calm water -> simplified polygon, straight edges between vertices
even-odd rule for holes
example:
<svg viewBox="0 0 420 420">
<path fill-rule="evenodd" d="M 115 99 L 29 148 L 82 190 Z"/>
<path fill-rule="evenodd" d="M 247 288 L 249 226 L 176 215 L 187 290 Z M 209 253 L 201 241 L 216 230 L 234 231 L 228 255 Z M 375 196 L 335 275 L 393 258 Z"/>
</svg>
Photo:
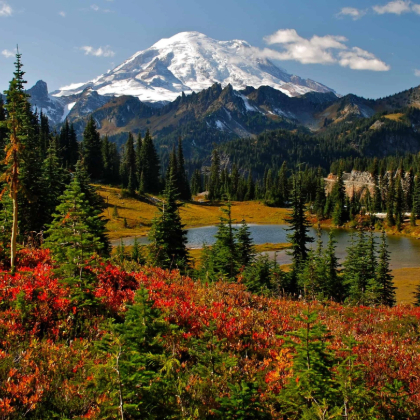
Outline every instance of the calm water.
<svg viewBox="0 0 420 420">
<path fill-rule="evenodd" d="M 420 240 L 405 237 L 395 236 L 387 236 L 389 247 L 391 254 L 391 264 L 392 268 L 420 267 Z M 255 244 L 274 243 L 287 243 L 287 236 L 286 225 L 249 225 L 250 230 Z M 215 241 L 214 235 L 217 233 L 217 226 L 210 226 L 208 227 L 196 228 L 188 230 L 188 246 L 191 248 L 201 248 L 203 244 L 212 245 Z M 350 238 L 352 231 L 341 229 L 333 229 L 337 245 L 337 256 L 342 260 L 346 254 L 346 249 L 349 245 Z M 285 251 L 277 252 L 277 259 L 280 264 L 286 264 L 290 262 L 290 258 Z M 325 245 L 328 240 L 329 230 L 324 229 L 322 232 L 322 238 Z M 135 238 L 126 238 L 123 242 L 127 245 L 131 245 Z M 138 241 L 142 244 L 147 244 L 147 238 L 139 236 Z M 316 237 L 316 230 L 311 228 L 310 235 Z M 380 235 L 375 233 L 378 244 Z M 112 245 L 118 245 L 119 241 L 114 241 Z M 267 253 L 274 257 L 274 252 Z"/>
</svg>

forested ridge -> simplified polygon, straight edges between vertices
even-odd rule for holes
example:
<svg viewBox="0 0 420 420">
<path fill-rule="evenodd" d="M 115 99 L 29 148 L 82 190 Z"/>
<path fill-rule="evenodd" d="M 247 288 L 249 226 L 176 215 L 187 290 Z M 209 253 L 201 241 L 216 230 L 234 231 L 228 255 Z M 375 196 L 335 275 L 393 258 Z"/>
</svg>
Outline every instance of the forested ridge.
<svg viewBox="0 0 420 420">
<path fill-rule="evenodd" d="M 21 55 L 17 53 L 15 73 L 0 108 L 0 140 L 4 149 L 2 160 L 0 298 L 0 416 L 5 419 L 314 419 L 337 418 L 417 419 L 420 411 L 420 354 L 418 323 L 420 316 L 419 307 L 397 305 L 386 235 L 377 242 L 371 231 L 357 230 L 342 266 L 336 257 L 336 242 L 332 233 L 325 247 L 319 237 L 314 247 L 308 233 L 311 217 L 332 217 L 338 226 L 359 214 L 366 225 L 374 223 L 367 198 L 346 195 L 342 174 L 345 161 L 340 161 L 333 191 L 327 196 L 323 183 L 322 169 L 283 160 L 277 171 L 266 167 L 261 181 L 233 166 L 222 168 L 221 152 L 214 148 L 208 173 L 195 171 L 190 183 L 181 139 L 171 148 L 167 165 L 163 168 L 150 131 L 143 136 L 129 134 L 121 155 L 109 138 L 101 137 L 91 117 L 78 144 L 73 126 L 66 121 L 59 134 L 51 133 L 45 116 L 32 111 L 26 94 Z M 256 253 L 247 222 L 232 220 L 230 199 L 254 199 L 261 196 L 268 205 L 289 205 L 288 232 L 292 265 L 286 270 L 268 257 Z M 121 195 L 156 202 L 156 214 L 149 234 L 150 246 L 110 247 L 103 210 L 108 206 L 92 185 L 92 180 L 121 185 Z M 420 206 L 420 184 L 404 163 L 418 161 L 413 156 L 389 172 L 386 167 L 394 161 L 365 161 L 380 181 L 374 203 L 387 206 L 389 222 L 403 223 L 402 214 L 408 204 Z M 205 247 L 200 263 L 195 264 L 187 248 L 186 231 L 178 208 L 193 195 L 206 189 L 207 199 L 222 206 L 214 247 Z M 416 294 L 416 305 L 420 305 L 420 289 Z"/>
</svg>

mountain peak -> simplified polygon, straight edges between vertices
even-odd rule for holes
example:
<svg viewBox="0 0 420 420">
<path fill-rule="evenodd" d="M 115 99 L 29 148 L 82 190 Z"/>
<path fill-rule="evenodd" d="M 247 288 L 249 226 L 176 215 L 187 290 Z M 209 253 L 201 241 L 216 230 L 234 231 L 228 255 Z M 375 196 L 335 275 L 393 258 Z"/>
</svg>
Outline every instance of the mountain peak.
<svg viewBox="0 0 420 420">
<path fill-rule="evenodd" d="M 66 96 L 80 93 L 85 89 L 90 87 L 101 95 L 129 95 L 138 97 L 142 102 L 158 102 L 173 101 L 184 92 L 188 94 L 205 89 L 218 82 L 224 87 L 231 83 L 234 90 L 240 90 L 250 86 L 257 88 L 261 86 L 270 86 L 290 96 L 297 96 L 310 92 L 334 92 L 329 88 L 311 80 L 304 80 L 297 76 L 290 75 L 265 58 L 259 57 L 258 51 L 244 40 L 219 41 L 199 32 L 190 31 L 179 33 L 169 38 L 162 39 L 149 48 L 138 52 L 111 71 L 85 84 L 74 84 L 53 93 L 54 96 Z"/>
</svg>

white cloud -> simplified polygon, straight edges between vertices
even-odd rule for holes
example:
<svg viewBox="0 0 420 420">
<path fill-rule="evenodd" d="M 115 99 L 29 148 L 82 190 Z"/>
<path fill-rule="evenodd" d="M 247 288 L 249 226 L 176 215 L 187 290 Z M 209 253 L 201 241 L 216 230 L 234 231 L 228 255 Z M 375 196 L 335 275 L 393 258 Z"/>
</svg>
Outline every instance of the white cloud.
<svg viewBox="0 0 420 420">
<path fill-rule="evenodd" d="M 381 6 L 377 5 L 378 6 L 373 6 L 373 10 L 377 13 L 380 14 L 384 14 L 388 13 L 400 15 L 411 11 L 411 1 L 396 0 L 390 2 L 385 5 Z"/>
<path fill-rule="evenodd" d="M 357 47 L 353 47 L 350 51 L 343 51 L 339 53 L 339 64 L 343 67 L 348 67 L 354 70 L 389 71 L 391 67 L 379 59 L 373 54 L 369 52 Z"/>
<path fill-rule="evenodd" d="M 314 35 L 311 39 L 306 39 L 302 37 L 293 29 L 284 29 L 264 38 L 267 44 L 271 45 L 278 44 L 284 49 L 280 51 L 266 48 L 262 50 L 253 51 L 255 55 L 266 58 L 281 60 L 290 60 L 297 61 L 303 64 L 338 64 L 343 67 L 348 67 L 355 70 L 388 71 L 391 67 L 376 57 L 374 54 L 357 47 L 348 47 L 345 43 L 349 41 L 343 36 L 335 36 L 331 35 L 321 36 Z"/>
<path fill-rule="evenodd" d="M 412 4 L 412 9 L 415 13 L 420 14 L 420 4 L 414 4 L 413 6 Z"/>
<path fill-rule="evenodd" d="M 92 4 L 90 7 L 90 9 L 96 12 L 111 13 L 112 11 L 108 9 L 103 9 L 97 5 L 96 4 Z"/>
<path fill-rule="evenodd" d="M 414 75 L 418 77 L 420 77 L 420 69 L 415 69 L 414 71 Z"/>
<path fill-rule="evenodd" d="M 367 11 L 365 8 L 365 10 L 349 7 L 345 7 L 341 9 L 341 10 L 337 15 L 337 17 L 348 16 L 352 17 L 354 21 L 355 20 L 359 19 L 366 15 Z"/>
<path fill-rule="evenodd" d="M 281 44 L 284 49 L 276 58 L 282 60 L 292 60 L 300 62 L 304 64 L 311 64 L 315 63 L 322 64 L 334 63 L 336 60 L 333 55 L 332 50 L 335 49 L 347 49 L 346 45 L 342 43 L 346 41 L 346 38 L 338 36 L 332 36 L 328 35 L 323 37 L 316 36 L 316 35 L 309 39 L 302 38 L 294 29 L 287 29 L 281 30 L 263 39 L 270 45 L 277 44 Z"/>
<path fill-rule="evenodd" d="M 61 10 L 58 14 L 63 17 L 66 17 L 66 12 L 62 11 Z"/>
<path fill-rule="evenodd" d="M 10 5 L 9 5 L 4 1 L 2 1 L 0 0 L 0 17 L 5 17 L 10 16 L 13 14 L 13 10 Z"/>
<path fill-rule="evenodd" d="M 84 47 L 80 47 L 80 50 L 84 51 L 85 55 L 89 55 L 97 57 L 112 57 L 116 54 L 115 53 L 111 48 L 110 46 L 100 47 L 96 49 L 94 47 L 90 46 L 82 46 Z"/>
<path fill-rule="evenodd" d="M 6 49 L 1 52 L 1 54 L 6 58 L 10 58 L 15 57 L 16 53 L 15 51 L 11 51 Z"/>
</svg>

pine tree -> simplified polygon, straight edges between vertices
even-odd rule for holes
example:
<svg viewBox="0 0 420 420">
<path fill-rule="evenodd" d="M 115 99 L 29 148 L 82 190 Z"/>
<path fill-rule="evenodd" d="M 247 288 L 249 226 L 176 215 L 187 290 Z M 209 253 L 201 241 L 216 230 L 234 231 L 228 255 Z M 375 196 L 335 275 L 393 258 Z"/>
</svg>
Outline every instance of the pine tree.
<svg viewBox="0 0 420 420">
<path fill-rule="evenodd" d="M 101 139 L 96 127 L 96 124 L 92 116 L 91 116 L 87 124 L 83 134 L 82 151 L 84 163 L 86 167 L 87 173 L 94 179 L 100 179 L 103 174 L 103 164 L 101 148 Z"/>
<path fill-rule="evenodd" d="M 136 165 L 136 172 L 135 170 L 137 185 L 140 187 L 141 180 L 142 166 L 141 158 L 142 159 L 141 155 L 142 145 L 142 141 L 141 132 L 139 132 L 137 137 L 135 149 L 136 161 L 135 159 Z"/>
<path fill-rule="evenodd" d="M 59 203 L 59 200 L 62 195 L 69 180 L 68 173 L 61 167 L 55 142 L 51 141 L 46 153 L 46 157 L 43 163 L 43 180 L 45 193 L 43 197 L 43 217 L 42 215 L 43 224 L 47 224 L 51 223 L 53 214 Z"/>
<path fill-rule="evenodd" d="M 74 315 L 73 338 L 82 332 L 82 326 L 85 320 L 91 318 L 92 311 L 96 311 L 101 302 L 94 296 L 94 291 L 96 279 L 89 267 L 94 263 L 94 255 L 103 252 L 104 246 L 99 235 L 103 229 L 103 222 L 98 213 L 90 204 L 82 190 L 79 179 L 75 176 L 72 181 L 60 199 L 60 203 L 57 207 L 53 222 L 46 233 L 47 238 L 43 246 L 51 250 L 53 258 L 58 265 L 57 270 L 62 279 L 63 284 L 70 289 L 70 299 L 76 310 Z"/>
<path fill-rule="evenodd" d="M 255 257 L 255 249 L 254 245 L 249 228 L 245 220 L 243 220 L 242 223 L 235 236 L 237 247 L 237 254 L 238 262 L 241 267 L 246 267 L 252 262 Z"/>
<path fill-rule="evenodd" d="M 354 241 L 352 236 L 351 244 L 347 251 L 347 256 L 344 265 L 344 280 L 345 284 L 349 289 L 349 297 L 352 302 L 359 304 L 364 304 L 369 303 L 368 290 L 370 285 L 375 279 L 376 256 L 373 238 L 369 242 L 364 231 L 360 230 L 358 233 L 358 240 Z"/>
<path fill-rule="evenodd" d="M 398 177 L 396 182 L 397 182 L 396 190 L 395 203 L 395 223 L 397 227 L 398 230 L 402 230 L 401 229 L 403 222 L 403 215 L 404 197 L 404 193 L 402 187 L 402 181 L 400 177 Z"/>
<path fill-rule="evenodd" d="M 373 207 L 374 212 L 381 212 L 382 210 L 382 194 L 381 189 L 382 177 L 379 175 L 374 177 L 374 203 Z"/>
<path fill-rule="evenodd" d="M 414 218 L 416 219 L 420 218 L 420 179 L 419 174 L 417 174 L 414 180 L 413 198 L 412 209 L 412 213 L 414 213 Z"/>
<path fill-rule="evenodd" d="M 293 347 L 296 353 L 293 360 L 293 365 L 291 369 L 292 376 L 289 380 L 279 398 L 282 413 L 285 418 L 306 419 L 318 419 L 317 412 L 325 402 L 327 407 L 334 406 L 333 402 L 335 397 L 334 387 L 331 371 L 335 361 L 327 346 L 329 336 L 326 327 L 322 324 L 317 322 L 317 314 L 305 311 L 302 316 L 298 316 L 297 320 L 305 325 L 304 327 L 289 334 L 294 339 L 286 338 L 285 346 Z"/>
<path fill-rule="evenodd" d="M 111 249 L 111 247 L 107 233 L 106 224 L 107 220 L 102 216 L 100 216 L 106 208 L 106 204 L 103 198 L 96 192 L 96 188 L 91 185 L 91 181 L 86 169 L 82 162 L 78 161 L 76 165 L 76 169 L 74 175 L 75 178 L 79 184 L 82 192 L 85 198 L 88 202 L 92 217 L 101 221 L 94 224 L 96 225 L 92 227 L 103 246 L 101 253 L 104 256 L 109 256 Z"/>
<path fill-rule="evenodd" d="M 169 325 L 160 312 L 149 298 L 148 291 L 142 287 L 136 293 L 133 304 L 129 306 L 123 323 L 110 323 L 107 333 L 97 346 L 104 356 L 101 360 L 107 361 L 94 367 L 95 386 L 101 394 L 108 396 L 101 406 L 101 415 L 105 418 L 136 419 L 161 419 L 180 415 L 177 402 L 175 382 L 172 378 L 173 370 L 180 368 L 180 362 L 175 357 L 168 354 L 162 340 L 162 336 L 170 335 L 175 327 Z M 150 407 L 153 407 L 152 414 Z"/>
<path fill-rule="evenodd" d="M 317 214 L 317 219 L 322 220 L 324 216 L 324 209 L 326 201 L 325 187 L 323 178 L 321 168 L 318 169 L 317 178 L 317 182 L 315 196 L 315 201 L 313 207 L 313 213 Z"/>
<path fill-rule="evenodd" d="M 388 224 L 390 227 L 395 226 L 394 210 L 395 190 L 393 173 L 392 169 L 389 174 L 390 176 L 388 188 L 387 199 L 386 203 L 387 213 L 387 220 Z"/>
<path fill-rule="evenodd" d="M 180 205 L 177 201 L 177 193 L 175 187 L 174 173 L 171 173 L 166 185 L 163 195 L 163 204 L 159 206 L 159 213 L 153 221 L 149 237 L 151 243 L 149 247 L 150 251 L 150 256 L 152 265 L 168 269 L 173 269 L 178 268 L 185 271 L 189 265 L 189 257 L 187 247 L 187 233 L 184 229 L 179 212 Z"/>
<path fill-rule="evenodd" d="M 180 196 L 180 199 L 185 200 L 191 200 L 191 193 L 187 175 L 185 168 L 185 161 L 183 151 L 182 142 L 181 138 L 178 139 L 177 160 L 178 166 L 177 171 L 178 187 Z"/>
<path fill-rule="evenodd" d="M 247 201 L 253 200 L 255 197 L 255 185 L 253 180 L 251 171 L 249 171 L 249 175 L 248 175 L 246 192 L 245 199 Z"/>
<path fill-rule="evenodd" d="M 26 82 L 23 78 L 25 73 L 22 71 L 21 54 L 17 53 L 16 58 L 14 77 L 9 86 L 9 90 L 5 91 L 6 97 L 6 103 L 7 119 L 1 123 L 1 128 L 6 129 L 8 136 L 5 152 L 4 169 L 2 180 L 7 184 L 13 208 L 13 215 L 11 231 L 11 269 L 14 273 L 16 261 L 16 250 L 18 230 L 19 204 L 19 193 L 22 188 L 20 173 L 24 161 L 25 155 L 24 146 L 33 134 L 30 117 L 30 106 L 28 100 L 28 96 L 25 92 L 24 85 Z M 7 191 L 4 188 L 1 196 Z"/>
<path fill-rule="evenodd" d="M 338 173 L 337 180 L 333 188 L 332 194 L 333 203 L 334 201 L 333 221 L 336 226 L 340 226 L 344 224 L 348 219 L 346 212 L 345 206 L 346 202 L 345 203 L 346 196 L 343 178 L 343 171 L 341 168 Z"/>
<path fill-rule="evenodd" d="M 137 237 L 135 237 L 133 245 L 131 252 L 131 260 L 135 262 L 140 265 L 144 265 L 146 261 L 142 251 L 142 247 L 139 243 L 137 239 Z"/>
<path fill-rule="evenodd" d="M 308 256 L 308 251 L 307 244 L 313 242 L 313 238 L 308 235 L 310 224 L 306 215 L 306 211 L 305 198 L 302 189 L 302 185 L 301 172 L 293 177 L 293 189 L 290 195 L 291 197 L 292 212 L 286 221 L 291 227 L 286 230 L 290 232 L 287 237 L 291 245 L 292 250 L 289 255 L 292 255 L 292 275 L 295 285 L 291 287 L 295 290 L 291 290 L 292 294 L 296 291 L 297 274 L 301 269 Z"/>
<path fill-rule="evenodd" d="M 220 186 L 221 188 L 220 181 L 220 157 L 217 149 L 214 149 L 212 153 L 212 162 L 210 172 L 210 176 L 208 188 L 208 199 L 211 201 L 216 201 L 220 199 Z"/>
<path fill-rule="evenodd" d="M 124 151 L 123 156 L 121 162 L 121 178 L 123 186 L 132 191 L 129 193 L 133 194 L 137 187 L 137 181 L 136 172 L 137 168 L 136 161 L 136 155 L 134 147 L 134 138 L 131 132 L 130 134 L 129 132 L 127 141 L 124 147 Z M 129 189 L 128 187 L 130 183 L 131 184 Z M 130 176 L 131 178 L 131 183 L 130 182 Z"/>
<path fill-rule="evenodd" d="M 328 244 L 323 256 L 323 262 L 325 269 L 325 276 L 324 297 L 331 298 L 339 302 L 343 301 L 346 295 L 344 286 L 340 275 L 338 271 L 340 264 L 338 259 L 336 255 L 336 246 L 337 242 L 334 237 L 333 231 L 330 229 L 329 235 L 329 239 Z"/>
<path fill-rule="evenodd" d="M 196 169 L 193 174 L 193 175 L 191 179 L 191 191 L 192 195 L 196 195 L 202 192 L 203 190 L 203 185 L 201 171 L 198 169 Z"/>
<path fill-rule="evenodd" d="M 141 169 L 140 180 L 141 187 L 140 189 L 142 193 L 156 193 L 159 191 L 160 183 L 159 181 L 160 167 L 159 159 L 151 136 L 148 129 L 143 141 L 140 156 L 140 165 Z"/>
<path fill-rule="evenodd" d="M 376 277 L 375 292 L 377 295 L 377 300 L 380 304 L 391 307 L 396 304 L 396 298 L 395 293 L 396 287 L 394 286 L 393 279 L 390 268 L 389 264 L 390 260 L 390 256 L 387 245 L 385 232 L 383 230 L 381 244 L 379 252 L 379 258 L 378 265 L 376 271 Z"/>
<path fill-rule="evenodd" d="M 278 181 L 278 188 L 280 199 L 280 205 L 285 205 L 289 200 L 289 191 L 287 173 L 288 169 L 287 168 L 287 163 L 285 162 L 284 161 L 279 172 Z"/>
</svg>

